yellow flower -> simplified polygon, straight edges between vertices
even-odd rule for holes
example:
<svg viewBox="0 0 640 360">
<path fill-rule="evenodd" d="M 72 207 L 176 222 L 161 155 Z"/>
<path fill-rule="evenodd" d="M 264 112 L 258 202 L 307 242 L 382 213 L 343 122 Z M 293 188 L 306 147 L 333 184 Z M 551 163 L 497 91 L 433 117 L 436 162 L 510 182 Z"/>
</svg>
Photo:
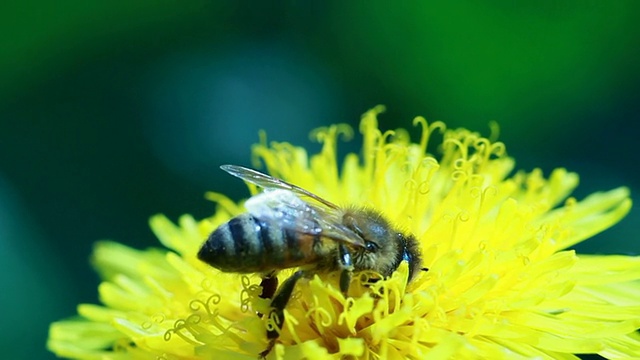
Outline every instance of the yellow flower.
<svg viewBox="0 0 640 360">
<path fill-rule="evenodd" d="M 413 122 L 423 130 L 419 142 L 411 142 L 406 130 L 380 132 L 375 118 L 383 109 L 378 107 L 364 114 L 360 127 L 363 138 L 362 155 L 348 154 L 340 166 L 335 152 L 339 135 L 351 135 L 350 128 L 340 125 L 319 129 L 311 134 L 324 145 L 319 153 L 309 157 L 305 149 L 286 143 L 267 144 L 265 139 L 254 148 L 256 164 L 264 163 L 268 173 L 306 189 L 336 204 L 355 204 L 380 210 L 393 224 L 417 236 L 426 271 L 422 271 L 407 285 L 408 270 L 405 263 L 388 279 L 363 286 L 367 274 L 355 277 L 346 299 L 338 289 L 336 274 L 322 274 L 299 282 L 286 310 L 283 329 L 269 358 L 288 359 L 548 359 L 578 359 L 574 354 L 595 353 L 607 358 L 640 358 L 640 258 L 629 256 L 577 255 L 570 247 L 610 227 L 624 217 L 632 205 L 626 187 L 594 194 L 580 201 L 568 196 L 578 183 L 578 175 L 558 168 L 545 178 L 540 170 L 511 174 L 515 161 L 506 155 L 504 145 L 464 129 L 446 130 L 441 122 L 430 124 L 420 117 Z M 215 215 L 200 222 L 185 214 L 176 225 L 161 215 L 151 218 L 151 227 L 167 250 L 135 250 L 113 242 L 97 243 L 93 260 L 104 281 L 98 288 L 102 305 L 81 304 L 78 308 L 79 318 L 52 323 L 47 347 L 59 356 L 84 359 L 254 359 L 267 345 L 266 330 L 274 321 L 255 313 L 269 313 L 269 300 L 260 298 L 259 274 L 240 275 L 222 273 L 195 258 L 199 248 L 210 232 L 244 210 L 242 206 L 219 194 L 207 194 L 219 206 Z M 427 152 L 433 133 L 443 133 L 438 158 Z M 289 269 L 279 275 L 281 281 L 292 273 Z"/>
</svg>

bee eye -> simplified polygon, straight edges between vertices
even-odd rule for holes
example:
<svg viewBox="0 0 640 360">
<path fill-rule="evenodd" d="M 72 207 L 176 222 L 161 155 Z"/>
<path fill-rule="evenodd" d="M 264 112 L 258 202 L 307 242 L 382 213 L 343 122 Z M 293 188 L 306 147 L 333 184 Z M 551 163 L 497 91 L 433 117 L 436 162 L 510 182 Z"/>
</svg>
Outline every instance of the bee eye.
<svg viewBox="0 0 640 360">
<path fill-rule="evenodd" d="M 377 251 L 379 247 L 378 246 L 376 243 L 370 241 L 366 241 L 365 243 L 365 247 L 367 251 L 372 252 L 373 252 Z"/>
</svg>

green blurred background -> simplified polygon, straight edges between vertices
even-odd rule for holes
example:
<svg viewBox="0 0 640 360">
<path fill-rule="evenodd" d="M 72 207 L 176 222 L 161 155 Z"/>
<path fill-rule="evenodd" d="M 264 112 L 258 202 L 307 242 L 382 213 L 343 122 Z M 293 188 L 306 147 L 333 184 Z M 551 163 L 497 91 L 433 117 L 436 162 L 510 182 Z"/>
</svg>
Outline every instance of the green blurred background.
<svg viewBox="0 0 640 360">
<path fill-rule="evenodd" d="M 489 134 L 488 121 L 497 120 L 501 126 L 501 138 L 522 169 L 566 167 L 581 174 L 578 199 L 593 191 L 628 185 L 637 199 L 640 175 L 636 152 L 640 134 L 639 1 L 545 1 L 523 6 L 517 2 L 449 2 L 439 5 L 335 1 L 311 3 L 296 0 L 278 4 L 192 1 L 51 2 L 30 0 L 0 5 L 0 250 L 4 334 L 0 341 L 3 358 L 53 358 L 44 348 L 49 322 L 74 315 L 77 302 L 96 302 L 98 278 L 87 263 L 94 241 L 107 238 L 137 247 L 158 246 L 147 225 L 147 218 L 160 211 L 175 220 L 183 212 L 205 217 L 215 209 L 203 196 L 205 190 L 223 191 L 236 198 L 247 195 L 241 183 L 217 169 L 221 163 L 250 164 L 250 147 L 262 127 L 271 138 L 309 145 L 308 130 L 328 123 L 347 122 L 356 126 L 362 113 L 377 104 L 387 104 L 388 111 L 381 118 L 382 128 L 407 127 L 416 114 Z M 637 209 L 618 226 L 579 246 L 579 251 L 595 253 L 638 253 Z"/>
</svg>

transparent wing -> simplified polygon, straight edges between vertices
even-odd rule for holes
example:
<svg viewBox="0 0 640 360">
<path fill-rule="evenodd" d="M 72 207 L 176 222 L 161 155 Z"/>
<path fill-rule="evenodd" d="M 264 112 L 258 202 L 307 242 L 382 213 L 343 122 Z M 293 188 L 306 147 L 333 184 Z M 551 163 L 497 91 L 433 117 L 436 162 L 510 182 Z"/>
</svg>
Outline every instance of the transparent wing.
<svg viewBox="0 0 640 360">
<path fill-rule="evenodd" d="M 285 189 L 276 189 L 271 191 L 261 193 L 252 197 L 246 201 L 245 206 L 249 213 L 258 219 L 268 222 L 274 222 L 286 230 L 292 230 L 304 234 L 318 235 L 359 247 L 364 247 L 364 240 L 347 227 L 342 224 L 339 213 L 332 209 L 326 209 L 309 204 L 297 196 L 295 192 Z"/>
<path fill-rule="evenodd" d="M 304 189 L 297 186 L 255 170 L 235 165 L 222 165 L 221 169 L 236 177 L 248 182 L 269 190 L 279 189 L 288 190 L 298 195 L 309 197 L 330 208 L 334 209 L 338 209 L 338 206 Z"/>
</svg>

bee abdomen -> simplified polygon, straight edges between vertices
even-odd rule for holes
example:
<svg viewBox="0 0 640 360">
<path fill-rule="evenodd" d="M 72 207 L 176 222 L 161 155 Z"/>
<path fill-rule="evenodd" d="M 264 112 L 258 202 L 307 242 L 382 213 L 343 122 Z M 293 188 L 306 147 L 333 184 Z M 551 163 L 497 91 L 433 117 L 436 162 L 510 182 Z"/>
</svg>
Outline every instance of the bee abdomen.
<svg viewBox="0 0 640 360">
<path fill-rule="evenodd" d="M 257 272 L 280 268 L 284 268 L 293 261 L 298 261 L 304 258 L 297 245 L 296 234 L 291 231 L 284 230 L 277 224 L 273 224 L 258 220 L 249 214 L 243 214 L 232 219 L 215 230 L 203 245 L 198 254 L 199 259 L 223 271 L 230 272 Z"/>
</svg>

